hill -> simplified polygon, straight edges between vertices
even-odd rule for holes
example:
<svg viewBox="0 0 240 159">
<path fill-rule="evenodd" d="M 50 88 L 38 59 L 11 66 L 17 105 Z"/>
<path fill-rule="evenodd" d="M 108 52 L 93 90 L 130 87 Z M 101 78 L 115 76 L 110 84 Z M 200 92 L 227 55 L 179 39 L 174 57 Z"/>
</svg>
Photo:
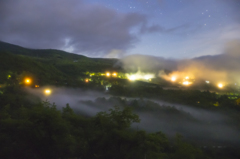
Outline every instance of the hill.
<svg viewBox="0 0 240 159">
<path fill-rule="evenodd" d="M 104 72 L 114 70 L 118 71 L 122 69 L 119 67 L 115 67 L 115 64 L 119 61 L 116 59 L 91 58 L 81 55 L 74 54 L 59 50 L 49 49 L 30 49 L 15 45 L 3 42 L 0 42 L 0 61 L 1 65 L 0 72 L 0 83 L 3 83 L 7 76 L 10 75 L 16 74 L 17 77 L 25 76 L 27 75 L 35 78 L 44 83 L 52 84 L 53 82 L 57 82 L 62 81 L 62 83 L 67 83 L 75 81 L 81 79 L 86 76 L 86 72 Z"/>
</svg>

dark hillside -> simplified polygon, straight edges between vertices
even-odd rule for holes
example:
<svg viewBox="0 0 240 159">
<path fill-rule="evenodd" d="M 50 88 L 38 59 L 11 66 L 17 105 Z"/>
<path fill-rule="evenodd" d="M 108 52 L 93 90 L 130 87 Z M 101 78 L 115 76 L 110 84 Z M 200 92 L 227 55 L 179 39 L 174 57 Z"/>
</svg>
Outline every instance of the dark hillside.
<svg viewBox="0 0 240 159">
<path fill-rule="evenodd" d="M 89 58 L 85 56 L 66 52 L 64 51 L 52 49 L 29 49 L 25 48 L 15 45 L 3 42 L 0 41 L 0 52 L 7 52 L 13 54 L 28 56 L 33 57 L 38 59 L 38 60 L 51 62 L 51 63 L 64 70 L 65 68 L 70 69 L 76 69 L 76 68 L 82 71 L 90 70 L 95 71 L 102 71 L 108 69 L 117 69 L 112 66 L 119 60 L 115 59 L 111 59 L 95 58 Z M 81 69 L 76 67 L 82 67 Z"/>
<path fill-rule="evenodd" d="M 81 83 L 88 77 L 87 72 L 100 72 L 113 71 L 111 70 L 118 71 L 122 69 L 119 66 L 118 68 L 113 65 L 119 60 L 115 59 L 93 58 L 89 58 L 85 56 L 69 53 L 63 51 L 50 49 L 34 50 L 36 49 L 29 49 L 3 42 L 0 42 L 0 65 L 1 63 L 0 72 L 0 83 L 5 83 L 9 75 L 17 77 L 19 81 L 23 81 L 21 78 L 28 76 L 34 79 L 36 83 L 43 84 L 53 84 L 68 85 L 72 84 L 75 85 Z"/>
</svg>

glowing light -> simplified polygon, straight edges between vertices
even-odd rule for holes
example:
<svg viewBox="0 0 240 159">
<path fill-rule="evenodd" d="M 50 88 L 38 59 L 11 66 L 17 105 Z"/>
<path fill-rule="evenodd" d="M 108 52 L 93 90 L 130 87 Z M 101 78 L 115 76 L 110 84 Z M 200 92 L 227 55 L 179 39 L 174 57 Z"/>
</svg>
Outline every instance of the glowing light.
<svg viewBox="0 0 240 159">
<path fill-rule="evenodd" d="M 151 80 L 151 76 L 149 75 L 145 75 L 144 78 L 146 80 Z"/>
<path fill-rule="evenodd" d="M 208 84 L 211 82 L 209 81 L 204 81 Z"/>
<path fill-rule="evenodd" d="M 51 90 L 49 89 L 47 89 L 43 92 L 47 95 L 51 94 Z"/>
<path fill-rule="evenodd" d="M 188 75 L 186 78 L 185 76 L 185 79 L 189 79 Z"/>
<path fill-rule="evenodd" d="M 31 80 L 27 78 L 26 80 L 25 78 L 25 83 L 28 84 L 32 83 L 31 82 Z"/>
<path fill-rule="evenodd" d="M 172 77 L 171 80 L 171 81 L 175 82 L 173 81 L 176 81 L 176 77 Z"/>
<path fill-rule="evenodd" d="M 116 76 L 117 76 L 117 73 L 114 73 L 111 75 Z"/>
<path fill-rule="evenodd" d="M 88 83 L 89 81 L 89 79 L 85 79 L 85 82 Z"/>
<path fill-rule="evenodd" d="M 125 74 L 125 75 L 128 79 L 133 81 L 134 80 L 142 80 L 147 81 L 145 80 L 150 81 L 151 81 L 152 78 L 155 78 L 155 75 L 150 73 L 143 73 L 139 71 L 137 73 L 131 74 Z"/>
<path fill-rule="evenodd" d="M 109 71 L 108 73 L 107 71 L 106 76 L 108 76 L 109 78 L 110 74 Z"/>
<path fill-rule="evenodd" d="M 223 88 L 223 84 L 221 83 L 219 83 L 218 86 L 219 88 Z"/>
<path fill-rule="evenodd" d="M 129 80 L 133 81 L 137 79 L 136 78 L 135 75 L 131 75 L 129 79 Z"/>
<path fill-rule="evenodd" d="M 184 81 L 183 83 L 184 85 L 188 85 L 191 84 L 187 81 Z"/>
<path fill-rule="evenodd" d="M 35 88 L 38 88 L 39 86 L 40 85 L 35 85 Z"/>
</svg>

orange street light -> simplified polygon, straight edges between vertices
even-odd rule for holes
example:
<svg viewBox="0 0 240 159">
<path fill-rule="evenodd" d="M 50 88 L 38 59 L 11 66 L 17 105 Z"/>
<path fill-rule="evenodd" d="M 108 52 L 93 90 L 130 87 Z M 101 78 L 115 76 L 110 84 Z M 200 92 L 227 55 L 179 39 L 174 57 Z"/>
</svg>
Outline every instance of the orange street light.
<svg viewBox="0 0 240 159">
<path fill-rule="evenodd" d="M 26 80 L 25 78 L 25 83 L 28 84 L 32 83 L 31 82 L 31 79 L 27 78 Z"/>
</svg>

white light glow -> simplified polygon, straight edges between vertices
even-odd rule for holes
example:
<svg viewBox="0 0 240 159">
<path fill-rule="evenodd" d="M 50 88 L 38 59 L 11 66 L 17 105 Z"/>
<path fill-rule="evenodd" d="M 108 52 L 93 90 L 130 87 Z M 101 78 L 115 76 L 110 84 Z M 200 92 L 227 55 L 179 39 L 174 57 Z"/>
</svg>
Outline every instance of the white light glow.
<svg viewBox="0 0 240 159">
<path fill-rule="evenodd" d="M 176 81 L 176 77 L 172 77 L 171 80 L 171 81 L 175 82 L 173 81 Z"/>
</svg>

